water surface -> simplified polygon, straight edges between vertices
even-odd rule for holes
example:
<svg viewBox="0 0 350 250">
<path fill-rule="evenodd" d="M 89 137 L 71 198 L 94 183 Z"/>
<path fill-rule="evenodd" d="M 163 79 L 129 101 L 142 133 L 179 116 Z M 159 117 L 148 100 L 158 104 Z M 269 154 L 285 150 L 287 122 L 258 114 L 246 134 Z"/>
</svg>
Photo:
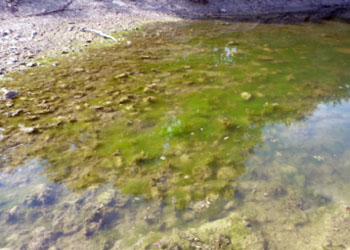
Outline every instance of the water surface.
<svg viewBox="0 0 350 250">
<path fill-rule="evenodd" d="M 106 46 L 94 45 L 82 54 L 46 60 L 43 66 L 10 75 L 0 86 L 19 91 L 21 95 L 13 101 L 1 101 L 0 216 L 0 247 L 14 249 L 198 249 L 345 249 L 350 246 L 348 237 L 350 208 L 348 180 L 350 176 L 349 148 L 350 28 L 348 24 L 333 22 L 297 25 L 265 25 L 200 21 L 152 25 L 124 36 L 130 41 Z"/>
</svg>

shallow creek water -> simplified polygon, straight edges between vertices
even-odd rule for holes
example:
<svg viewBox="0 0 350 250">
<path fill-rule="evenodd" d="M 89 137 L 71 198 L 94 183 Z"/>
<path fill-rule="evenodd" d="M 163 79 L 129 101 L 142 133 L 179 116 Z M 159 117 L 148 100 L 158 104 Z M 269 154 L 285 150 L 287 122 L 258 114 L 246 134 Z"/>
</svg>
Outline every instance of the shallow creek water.
<svg viewBox="0 0 350 250">
<path fill-rule="evenodd" d="M 0 249 L 350 249 L 350 243 L 350 132 L 350 24 L 334 22 L 294 25 L 278 25 L 205 21 L 165 23 L 143 27 L 139 31 L 123 34 L 120 44 L 94 44 L 83 53 L 42 60 L 42 65 L 22 72 L 13 73 L 0 82 L 0 87 L 18 91 L 20 95 L 13 100 L 0 100 Z"/>
</svg>

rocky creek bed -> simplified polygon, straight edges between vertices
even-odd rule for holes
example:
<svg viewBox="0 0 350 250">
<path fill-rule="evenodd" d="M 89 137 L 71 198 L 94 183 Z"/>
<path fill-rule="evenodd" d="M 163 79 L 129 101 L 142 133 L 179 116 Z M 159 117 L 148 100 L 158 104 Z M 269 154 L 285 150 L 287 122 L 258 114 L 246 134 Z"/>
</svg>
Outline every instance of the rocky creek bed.
<svg viewBox="0 0 350 250">
<path fill-rule="evenodd" d="M 35 59 L 36 66 L 8 74 L 2 79 L 0 86 L 2 93 L 0 126 L 1 130 L 0 219 L 0 247 L 7 249 L 291 249 L 343 249 L 349 247 L 349 196 L 348 192 L 349 162 L 349 79 L 350 29 L 348 23 L 328 22 L 317 24 L 283 25 L 210 21 L 191 21 L 146 26 L 137 31 L 121 33 L 115 36 L 118 42 L 92 42 L 84 52 Z"/>
</svg>

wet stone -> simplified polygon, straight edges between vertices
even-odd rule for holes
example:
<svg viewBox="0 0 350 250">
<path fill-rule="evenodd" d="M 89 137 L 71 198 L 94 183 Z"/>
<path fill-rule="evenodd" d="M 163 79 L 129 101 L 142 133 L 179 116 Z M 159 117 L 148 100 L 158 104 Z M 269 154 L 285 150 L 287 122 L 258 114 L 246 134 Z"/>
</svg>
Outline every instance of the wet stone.
<svg viewBox="0 0 350 250">
<path fill-rule="evenodd" d="M 93 235 L 99 230 L 104 228 L 108 228 L 111 225 L 118 219 L 118 215 L 117 212 L 110 208 L 105 207 L 101 206 L 103 207 L 99 207 L 95 208 L 90 217 L 85 222 L 83 230 L 86 237 L 89 237 Z"/>
<path fill-rule="evenodd" d="M 38 132 L 38 128 L 36 127 L 25 127 L 24 125 L 20 124 L 19 123 L 19 128 L 21 132 L 28 134 L 34 134 Z"/>
<path fill-rule="evenodd" d="M 211 245 L 215 248 L 212 249 L 218 249 L 216 250 L 222 249 L 226 249 L 226 247 L 228 247 L 231 243 L 231 238 L 228 236 L 221 234 L 219 234 L 213 241 Z"/>
<path fill-rule="evenodd" d="M 287 195 L 288 192 L 287 191 L 283 186 L 275 186 L 277 187 L 273 187 L 271 191 L 271 192 L 275 198 L 281 197 Z"/>
<path fill-rule="evenodd" d="M 230 211 L 235 209 L 236 205 L 234 201 L 231 201 L 227 203 L 224 207 L 225 210 Z"/>
<path fill-rule="evenodd" d="M 125 195 L 119 194 L 119 195 L 115 197 L 114 206 L 116 207 L 123 208 L 127 206 L 130 202 L 131 201 L 130 197 L 129 197 Z"/>
<path fill-rule="evenodd" d="M 27 63 L 26 66 L 29 67 L 33 67 L 37 66 L 37 63 L 31 62 L 29 63 Z"/>
<path fill-rule="evenodd" d="M 97 196 L 97 201 L 101 204 L 105 206 L 109 206 L 114 204 L 115 202 L 114 195 L 115 197 L 115 192 L 111 191 L 107 191 L 105 192 L 104 192 Z"/>
<path fill-rule="evenodd" d="M 8 211 L 9 212 L 4 213 L 3 218 L 4 216 L 5 223 L 10 224 L 14 223 L 18 220 L 19 216 L 19 207 L 15 206 L 12 208 Z"/>
<path fill-rule="evenodd" d="M 115 75 L 114 78 L 116 79 L 127 78 L 129 75 L 129 73 L 120 73 L 122 74 Z"/>
<path fill-rule="evenodd" d="M 26 246 L 22 249 L 35 250 L 44 250 L 48 249 L 52 246 L 54 246 L 56 241 L 63 234 L 60 232 L 54 232 L 50 231 L 43 227 L 39 227 L 33 232 L 34 234 L 32 241 Z"/>
<path fill-rule="evenodd" d="M 9 113 L 9 117 L 15 117 L 19 115 L 25 111 L 22 109 L 18 109 L 10 112 Z"/>
<path fill-rule="evenodd" d="M 146 103 L 152 103 L 156 101 L 156 98 L 152 96 L 148 96 L 146 97 L 142 100 Z"/>
<path fill-rule="evenodd" d="M 127 103 L 131 101 L 132 97 L 133 96 L 129 95 L 127 96 L 122 96 L 119 100 L 119 104 L 123 104 Z"/>
<path fill-rule="evenodd" d="M 1 89 L 0 90 L 1 91 L 4 93 L 2 100 L 3 99 L 7 100 L 11 99 L 14 99 L 18 97 L 19 96 L 19 92 L 12 90 L 8 90 L 4 88 L 3 88 Z"/>
<path fill-rule="evenodd" d="M 27 196 L 24 202 L 24 204 L 31 207 L 47 205 L 51 205 L 54 204 L 57 198 L 57 193 L 55 189 L 55 188 L 46 185 L 40 184 L 34 189 L 38 191 L 35 194 Z"/>
</svg>

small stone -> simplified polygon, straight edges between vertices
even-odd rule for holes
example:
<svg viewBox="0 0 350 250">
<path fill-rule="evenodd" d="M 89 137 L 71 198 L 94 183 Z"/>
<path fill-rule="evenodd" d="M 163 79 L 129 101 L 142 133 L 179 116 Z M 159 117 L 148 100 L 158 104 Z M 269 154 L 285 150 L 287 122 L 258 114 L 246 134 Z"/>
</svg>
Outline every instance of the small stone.
<svg viewBox="0 0 350 250">
<path fill-rule="evenodd" d="M 217 172 L 217 178 L 220 180 L 232 180 L 236 178 L 237 176 L 237 172 L 235 168 L 231 166 L 226 166 L 228 167 L 221 167 Z"/>
<path fill-rule="evenodd" d="M 3 87 L 0 91 L 2 91 L 4 94 L 3 99 L 14 99 L 19 96 L 19 92 L 12 90 L 8 90 L 4 88 Z"/>
<path fill-rule="evenodd" d="M 160 159 L 164 161 L 165 159 L 166 161 L 166 157 L 165 156 L 161 156 Z"/>
<path fill-rule="evenodd" d="M 244 99 L 246 101 L 250 100 L 252 96 L 250 93 L 246 92 L 242 92 L 240 95 L 242 99 Z"/>
<path fill-rule="evenodd" d="M 15 117 L 22 113 L 23 112 L 25 111 L 23 109 L 19 109 L 17 110 L 11 111 L 9 114 L 10 117 Z"/>
<path fill-rule="evenodd" d="M 117 75 L 116 76 L 115 74 L 114 79 L 126 78 L 130 75 L 127 73 L 122 73 Z"/>
<path fill-rule="evenodd" d="M 8 223 L 13 223 L 18 219 L 18 215 L 19 209 L 17 206 L 12 207 L 9 211 L 4 214 L 5 222 L 5 223 L 10 224 Z"/>
<path fill-rule="evenodd" d="M 77 122 L 77 118 L 73 117 L 69 117 L 68 120 L 69 123 L 76 123 Z"/>
<path fill-rule="evenodd" d="M 92 110 L 93 109 L 97 111 L 99 111 L 103 110 L 103 106 L 99 106 L 95 105 L 97 106 L 92 106 Z"/>
<path fill-rule="evenodd" d="M 25 120 L 32 121 L 38 120 L 40 118 L 37 116 L 30 116 L 26 118 L 25 119 Z"/>
<path fill-rule="evenodd" d="M 230 46 L 234 45 L 238 45 L 238 42 L 232 41 L 231 41 L 226 44 Z"/>
<path fill-rule="evenodd" d="M 78 68 L 74 69 L 75 74 L 76 73 L 80 73 L 85 72 L 85 69 L 83 68 Z"/>
<path fill-rule="evenodd" d="M 115 195 L 113 191 L 106 191 L 97 196 L 97 202 L 98 202 L 103 205 L 106 206 L 112 205 L 114 202 L 114 197 Z"/>
<path fill-rule="evenodd" d="M 78 105 L 77 106 L 76 104 L 75 109 L 79 111 L 83 109 L 82 106 Z"/>
<path fill-rule="evenodd" d="M 56 192 L 56 190 L 52 187 L 42 184 L 40 184 L 35 188 L 36 192 L 36 193 L 32 195 L 27 196 L 24 203 L 25 203 L 25 205 L 32 207 L 46 205 L 51 205 L 55 202 L 57 197 Z"/>
<path fill-rule="evenodd" d="M 33 67 L 37 66 L 37 63 L 31 62 L 30 62 L 25 65 L 28 67 Z"/>
<path fill-rule="evenodd" d="M 186 85 L 193 85 L 195 83 L 192 81 L 187 81 L 183 83 Z"/>
<path fill-rule="evenodd" d="M 152 93 L 155 91 L 151 89 L 152 88 L 146 87 L 145 87 L 143 91 L 145 93 Z"/>
<path fill-rule="evenodd" d="M 143 101 L 147 103 L 151 103 L 155 102 L 156 98 L 152 96 L 148 96 L 144 98 Z"/>
<path fill-rule="evenodd" d="M 8 64 L 10 64 L 18 62 L 18 58 L 12 57 L 10 58 L 9 59 Z"/>
<path fill-rule="evenodd" d="M 224 207 L 224 210 L 229 211 L 234 209 L 235 207 L 235 202 L 233 201 L 228 202 Z"/>
<path fill-rule="evenodd" d="M 95 90 L 96 88 L 96 87 L 92 85 L 89 85 L 85 87 L 85 90 L 88 91 Z"/>
<path fill-rule="evenodd" d="M 62 89 L 67 89 L 70 87 L 66 84 L 61 84 L 59 87 Z"/>
<path fill-rule="evenodd" d="M 17 125 L 19 126 L 21 132 L 23 132 L 27 134 L 33 134 L 37 132 L 38 132 L 38 131 L 37 127 L 25 127 L 25 126 L 21 124 Z"/>
<path fill-rule="evenodd" d="M 119 101 L 119 104 L 123 104 L 129 102 L 131 98 L 128 96 L 122 96 Z"/>
</svg>

